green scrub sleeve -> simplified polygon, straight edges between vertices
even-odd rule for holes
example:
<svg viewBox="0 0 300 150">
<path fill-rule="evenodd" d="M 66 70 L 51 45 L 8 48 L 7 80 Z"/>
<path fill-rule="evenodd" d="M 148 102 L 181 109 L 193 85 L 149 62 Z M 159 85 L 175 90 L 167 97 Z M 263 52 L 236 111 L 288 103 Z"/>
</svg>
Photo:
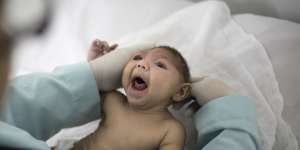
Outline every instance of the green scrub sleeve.
<svg viewBox="0 0 300 150">
<path fill-rule="evenodd" d="M 1 115 L 1 120 L 9 124 L 17 127 L 26 131 L 36 138 L 42 140 L 46 140 L 63 128 L 75 126 L 83 124 L 96 119 L 100 117 L 100 97 L 94 76 L 88 63 L 86 61 L 81 63 L 64 66 L 56 69 L 50 73 L 35 73 L 18 77 L 12 80 L 9 85 L 6 93 L 6 103 Z"/>
<path fill-rule="evenodd" d="M 256 111 L 254 103 L 246 96 L 225 96 L 211 101 L 206 104 L 194 115 L 194 119 L 198 134 L 197 149 L 206 150 L 219 150 L 223 149 L 238 150 L 260 150 L 260 142 L 258 134 L 258 130 L 256 116 Z"/>
</svg>

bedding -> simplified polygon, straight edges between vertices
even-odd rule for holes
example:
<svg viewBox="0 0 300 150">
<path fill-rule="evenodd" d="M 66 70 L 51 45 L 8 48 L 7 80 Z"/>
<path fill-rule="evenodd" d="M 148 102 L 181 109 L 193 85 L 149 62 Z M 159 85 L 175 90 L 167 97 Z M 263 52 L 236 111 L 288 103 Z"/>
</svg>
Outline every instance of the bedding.
<svg viewBox="0 0 300 150">
<path fill-rule="evenodd" d="M 283 118 L 291 127 L 292 131 L 296 137 L 299 145 L 300 131 L 300 116 L 294 114 L 299 114 L 300 102 L 300 72 L 299 68 L 300 60 L 300 24 L 285 20 L 282 20 L 274 18 L 249 14 L 240 14 L 234 16 L 234 20 L 247 32 L 253 34 L 256 38 L 264 47 L 273 65 L 275 74 L 278 81 L 280 90 L 282 94 L 284 101 L 283 113 L 282 114 Z M 276 146 L 275 144 L 274 149 L 279 150 L 284 149 L 285 144 L 278 140 L 281 138 L 277 138 Z"/>
</svg>

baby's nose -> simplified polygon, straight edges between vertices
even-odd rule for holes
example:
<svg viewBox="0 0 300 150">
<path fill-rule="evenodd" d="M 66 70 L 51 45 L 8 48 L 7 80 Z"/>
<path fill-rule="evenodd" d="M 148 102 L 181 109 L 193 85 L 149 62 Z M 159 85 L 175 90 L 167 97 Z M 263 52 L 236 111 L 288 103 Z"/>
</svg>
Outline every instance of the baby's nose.
<svg viewBox="0 0 300 150">
<path fill-rule="evenodd" d="M 139 68 L 144 70 L 148 70 L 149 68 L 149 67 L 146 62 L 142 61 L 138 63 L 137 66 Z"/>
</svg>

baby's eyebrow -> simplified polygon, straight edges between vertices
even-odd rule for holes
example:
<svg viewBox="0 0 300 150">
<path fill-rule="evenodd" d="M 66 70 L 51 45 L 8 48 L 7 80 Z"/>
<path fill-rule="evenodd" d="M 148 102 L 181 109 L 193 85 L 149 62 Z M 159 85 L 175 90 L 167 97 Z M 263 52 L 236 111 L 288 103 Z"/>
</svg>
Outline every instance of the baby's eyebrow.
<svg viewBox="0 0 300 150">
<path fill-rule="evenodd" d="M 158 59 L 166 60 L 164 61 L 170 64 L 174 64 L 175 65 L 173 61 L 173 59 L 172 61 L 169 57 L 161 55 L 161 57 L 160 55 Z"/>
<path fill-rule="evenodd" d="M 156 54 L 156 57 L 166 59 L 168 60 L 170 58 L 166 56 L 161 54 Z"/>
</svg>

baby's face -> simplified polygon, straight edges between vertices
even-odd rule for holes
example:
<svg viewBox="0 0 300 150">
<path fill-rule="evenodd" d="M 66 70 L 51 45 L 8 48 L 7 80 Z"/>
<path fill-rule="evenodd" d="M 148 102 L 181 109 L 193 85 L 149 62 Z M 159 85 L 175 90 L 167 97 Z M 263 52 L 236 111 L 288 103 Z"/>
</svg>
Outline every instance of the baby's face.
<svg viewBox="0 0 300 150">
<path fill-rule="evenodd" d="M 154 48 L 156 49 L 146 50 L 140 51 L 134 54 L 131 59 L 125 67 L 123 71 L 122 80 L 122 84 L 124 89 L 127 94 L 128 103 L 133 106 L 144 109 L 148 109 L 168 106 L 172 102 L 171 98 L 179 89 L 180 85 L 183 84 L 183 77 L 176 68 L 176 63 L 180 63 L 176 60 L 175 56 L 166 50 L 161 48 Z"/>
</svg>

